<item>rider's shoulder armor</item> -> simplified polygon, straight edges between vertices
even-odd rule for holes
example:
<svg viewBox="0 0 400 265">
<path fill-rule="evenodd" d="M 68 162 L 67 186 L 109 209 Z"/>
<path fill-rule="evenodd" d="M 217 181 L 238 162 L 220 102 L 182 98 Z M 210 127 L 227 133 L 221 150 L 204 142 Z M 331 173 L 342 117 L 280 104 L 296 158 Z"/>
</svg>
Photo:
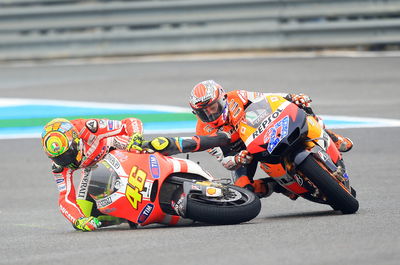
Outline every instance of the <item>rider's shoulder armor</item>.
<svg viewBox="0 0 400 265">
<path fill-rule="evenodd" d="M 248 103 L 248 92 L 243 90 L 233 90 L 235 91 L 228 92 L 227 95 L 227 101 L 229 112 L 229 123 L 233 126 L 235 127 L 241 120 L 244 116 L 245 105 Z"/>
</svg>

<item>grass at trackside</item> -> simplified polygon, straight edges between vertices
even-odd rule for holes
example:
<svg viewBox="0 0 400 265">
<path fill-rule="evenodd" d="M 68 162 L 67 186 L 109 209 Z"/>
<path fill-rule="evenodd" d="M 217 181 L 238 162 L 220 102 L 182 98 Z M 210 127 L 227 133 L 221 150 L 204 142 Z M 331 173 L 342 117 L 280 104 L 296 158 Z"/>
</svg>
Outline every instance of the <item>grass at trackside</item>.
<svg viewBox="0 0 400 265">
<path fill-rule="evenodd" d="M 182 113 L 144 114 L 118 114 L 100 115 L 66 116 L 61 117 L 70 120 L 82 118 L 85 119 L 92 119 L 96 118 L 99 119 L 103 119 L 121 120 L 125 118 L 132 117 L 140 119 L 143 123 L 152 122 L 190 121 L 196 120 L 195 116 L 191 113 Z M 48 117 L 46 118 L 39 118 L 17 119 L 0 119 L 0 128 L 21 127 L 29 127 L 42 126 L 54 118 L 58 117 Z"/>
</svg>

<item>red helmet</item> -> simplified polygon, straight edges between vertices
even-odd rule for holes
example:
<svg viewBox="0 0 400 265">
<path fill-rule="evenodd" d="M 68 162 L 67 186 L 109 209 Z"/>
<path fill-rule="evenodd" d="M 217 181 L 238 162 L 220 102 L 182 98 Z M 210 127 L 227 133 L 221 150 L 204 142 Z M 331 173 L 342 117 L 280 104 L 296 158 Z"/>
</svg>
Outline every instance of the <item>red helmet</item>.
<svg viewBox="0 0 400 265">
<path fill-rule="evenodd" d="M 198 118 L 204 122 L 210 123 L 215 126 L 221 126 L 226 123 L 228 114 L 227 102 L 226 97 L 226 93 L 222 87 L 213 80 L 206 80 L 196 85 L 193 89 L 191 93 L 190 101 L 190 105 L 194 113 Z"/>
<path fill-rule="evenodd" d="M 80 164 L 82 161 L 82 145 L 81 141 L 78 136 L 78 133 L 75 127 L 68 120 L 64 119 L 54 119 L 45 125 L 42 134 L 42 145 L 45 152 L 47 156 L 60 166 L 72 168 L 74 169 L 79 168 Z"/>
</svg>

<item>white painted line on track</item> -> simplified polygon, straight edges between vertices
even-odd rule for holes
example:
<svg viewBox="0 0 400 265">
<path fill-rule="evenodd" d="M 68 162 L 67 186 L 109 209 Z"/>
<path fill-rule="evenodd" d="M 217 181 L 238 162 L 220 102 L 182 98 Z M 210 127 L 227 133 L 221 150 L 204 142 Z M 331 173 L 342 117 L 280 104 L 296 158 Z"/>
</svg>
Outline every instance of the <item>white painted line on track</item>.
<svg viewBox="0 0 400 265">
<path fill-rule="evenodd" d="M 206 61 L 248 59 L 268 59 L 266 58 L 277 59 L 304 58 L 337 57 L 360 58 L 391 57 L 400 57 L 400 51 L 363 51 L 341 50 L 324 50 L 322 51 L 290 51 L 286 52 L 276 51 L 261 51 L 239 52 L 209 53 L 177 54 L 151 55 L 140 56 L 110 57 L 88 58 L 57 59 L 38 61 L 25 61 L 3 62 L 0 66 L 15 67 L 27 67 L 50 66 L 66 66 L 89 65 L 123 64 L 134 63 L 172 62 L 197 61 Z"/>
</svg>

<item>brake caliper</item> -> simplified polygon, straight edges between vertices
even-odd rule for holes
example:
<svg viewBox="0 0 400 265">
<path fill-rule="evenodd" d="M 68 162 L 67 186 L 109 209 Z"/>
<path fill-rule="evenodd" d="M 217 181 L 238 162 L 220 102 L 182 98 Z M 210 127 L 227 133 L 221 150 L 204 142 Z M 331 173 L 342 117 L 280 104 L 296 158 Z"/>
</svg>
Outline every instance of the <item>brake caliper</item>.
<svg viewBox="0 0 400 265">
<path fill-rule="evenodd" d="M 223 196 L 223 194 L 222 185 L 218 184 L 208 181 L 203 181 L 201 182 L 196 182 L 195 184 L 203 186 L 205 186 L 205 195 L 208 197 L 219 197 Z"/>
</svg>

